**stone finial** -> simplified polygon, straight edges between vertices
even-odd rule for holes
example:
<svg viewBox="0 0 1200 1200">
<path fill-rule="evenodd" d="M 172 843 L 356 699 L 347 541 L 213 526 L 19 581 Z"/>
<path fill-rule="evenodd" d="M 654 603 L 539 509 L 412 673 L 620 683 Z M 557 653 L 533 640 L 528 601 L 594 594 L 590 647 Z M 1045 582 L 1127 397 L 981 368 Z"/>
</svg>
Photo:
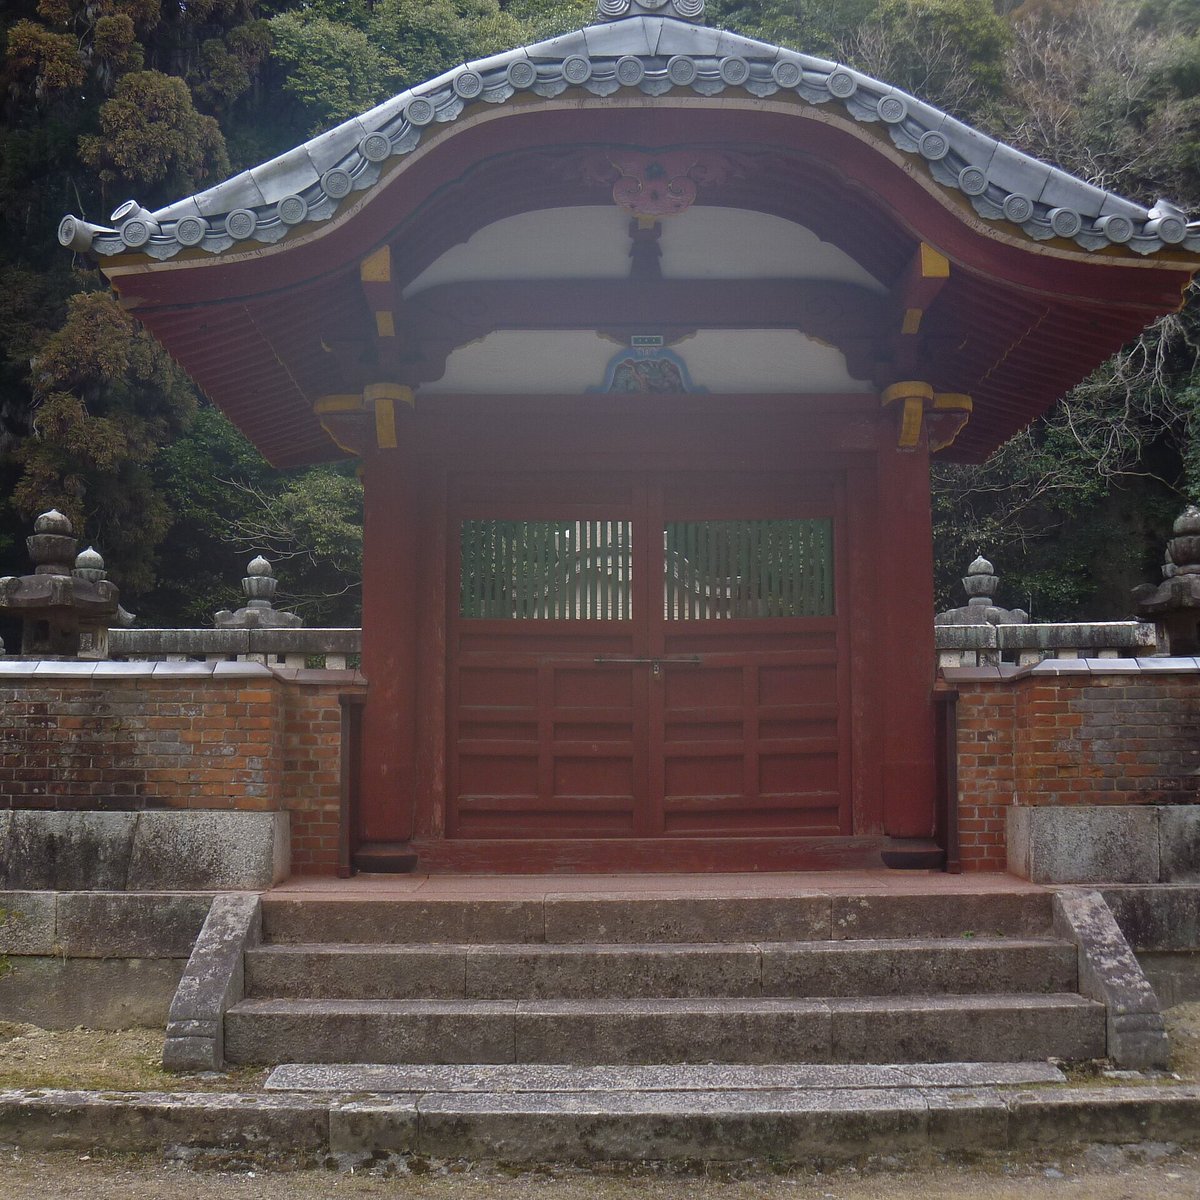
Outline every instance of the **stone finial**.
<svg viewBox="0 0 1200 1200">
<path fill-rule="evenodd" d="M 1162 582 L 1157 585 L 1145 584 L 1134 588 L 1132 593 L 1138 617 L 1158 622 L 1161 635 L 1159 640 L 1168 655 L 1192 655 L 1200 653 L 1200 507 L 1190 503 L 1174 521 L 1162 569 Z"/>
<path fill-rule="evenodd" d="M 103 558 L 94 547 L 90 546 L 76 556 L 72 575 L 78 579 L 83 579 L 96 584 L 107 577 Z"/>
<path fill-rule="evenodd" d="M 1167 543 L 1167 560 L 1175 566 L 1174 576 L 1200 574 L 1200 507 L 1189 505 L 1176 519 L 1173 525 L 1173 536 Z"/>
<path fill-rule="evenodd" d="M 993 565 L 981 555 L 977 555 L 967 569 L 967 573 L 961 580 L 970 604 L 991 605 L 991 599 L 998 587 L 999 579 L 995 573 Z"/>
<path fill-rule="evenodd" d="M 34 530 L 36 534 L 56 534 L 66 536 L 70 536 L 74 533 L 72 524 L 69 518 L 57 509 L 51 509 L 39 515 L 34 521 Z"/>
<path fill-rule="evenodd" d="M 28 551 L 34 566 L 31 574 L 0 579 L 0 608 L 22 619 L 22 657 L 106 657 L 109 627 L 119 610 L 117 587 L 107 579 L 102 557 L 91 547 L 76 556 L 77 542 L 70 519 L 54 508 L 39 515 L 34 523 L 34 532 L 27 540 Z"/>
<path fill-rule="evenodd" d="M 257 555 L 247 564 L 247 574 L 242 580 L 242 589 L 246 599 L 245 606 L 235 611 L 223 610 L 216 613 L 214 619 L 218 628 L 288 628 L 301 626 L 304 622 L 298 614 L 273 609 L 273 600 L 278 584 L 272 565 L 263 555 Z"/>
<path fill-rule="evenodd" d="M 39 515 L 34 522 L 34 533 L 26 539 L 27 549 L 35 569 L 33 573 L 47 575 L 71 575 L 77 545 L 71 521 L 68 517 L 56 509 L 52 509 Z"/>
<path fill-rule="evenodd" d="M 941 625 L 993 625 L 1026 624 L 1029 619 L 1026 611 L 1018 609 L 1007 610 L 995 605 L 993 599 L 999 585 L 999 580 L 992 563 L 980 554 L 969 565 L 962 582 L 968 601 L 966 606 L 945 611 L 935 616 L 935 623 Z"/>
</svg>

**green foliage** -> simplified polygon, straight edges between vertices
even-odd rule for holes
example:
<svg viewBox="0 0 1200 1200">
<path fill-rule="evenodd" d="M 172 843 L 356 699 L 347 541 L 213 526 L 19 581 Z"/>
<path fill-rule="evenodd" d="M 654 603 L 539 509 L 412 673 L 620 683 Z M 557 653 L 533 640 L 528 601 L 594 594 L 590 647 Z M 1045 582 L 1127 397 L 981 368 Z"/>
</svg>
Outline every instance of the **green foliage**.
<svg viewBox="0 0 1200 1200">
<path fill-rule="evenodd" d="M 856 30 L 875 9 L 878 0 L 712 0 L 708 8 L 710 22 L 765 41 L 789 46 L 807 53 L 838 57 Z"/>
<path fill-rule="evenodd" d="M 269 23 L 273 40 L 272 57 L 284 74 L 283 91 L 304 115 L 304 134 L 312 135 L 364 111 L 382 98 L 383 59 L 363 30 L 304 12 L 287 12 L 274 17 Z"/>
<path fill-rule="evenodd" d="M 13 494 L 13 503 L 26 520 L 52 504 L 69 514 L 88 538 L 98 539 L 118 578 L 134 589 L 148 587 L 153 579 L 153 549 L 170 525 L 169 515 L 161 492 L 153 486 L 148 466 L 160 446 L 176 437 L 188 422 L 196 403 L 192 385 L 153 339 L 133 323 L 109 293 L 93 292 L 72 296 L 64 326 L 45 340 L 32 366 L 34 408 L 32 433 L 16 450 L 22 473 Z"/>
<path fill-rule="evenodd" d="M 185 80 L 155 71 L 140 71 L 121 78 L 113 97 L 102 105 L 99 115 L 100 133 L 81 137 L 78 150 L 82 161 L 96 171 L 104 184 L 119 184 L 122 190 L 134 189 L 141 197 L 171 196 L 193 191 L 216 182 L 229 173 L 230 166 L 223 137 L 214 118 L 196 112 Z"/>
<path fill-rule="evenodd" d="M 209 625 L 216 609 L 240 607 L 240 580 L 249 557 L 264 552 L 276 566 L 280 580 L 279 603 L 302 611 L 312 623 L 355 624 L 359 619 L 362 531 L 362 488 L 348 467 L 282 472 L 268 467 L 254 447 L 216 409 L 203 404 L 187 432 L 162 450 L 152 462 L 153 476 L 171 515 L 171 528 L 156 557 L 157 584 L 152 591 L 131 599 L 141 619 L 150 624 Z"/>
<path fill-rule="evenodd" d="M 386 65 L 387 94 L 391 94 L 435 76 L 463 62 L 507 49 L 522 43 L 527 32 L 518 20 L 502 10 L 496 0 L 376 0 L 368 27 L 369 38 L 379 49 Z"/>
<path fill-rule="evenodd" d="M 868 20 L 858 27 L 849 42 L 854 59 L 870 73 L 957 114 L 970 117 L 982 110 L 1003 91 L 1005 54 L 1012 38 L 1008 24 L 995 13 L 991 0 L 881 0 Z"/>
</svg>

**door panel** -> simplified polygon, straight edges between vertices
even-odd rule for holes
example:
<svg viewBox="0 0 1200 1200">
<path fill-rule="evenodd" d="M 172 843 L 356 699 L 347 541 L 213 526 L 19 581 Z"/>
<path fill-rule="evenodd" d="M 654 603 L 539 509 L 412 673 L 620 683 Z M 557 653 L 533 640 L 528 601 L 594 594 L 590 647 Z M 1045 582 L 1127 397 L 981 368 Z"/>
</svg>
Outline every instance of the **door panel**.
<svg viewBox="0 0 1200 1200">
<path fill-rule="evenodd" d="M 845 640 L 836 580 L 838 518 L 835 482 L 808 477 L 630 475 L 621 477 L 510 480 L 485 492 L 470 482 L 460 490 L 451 520 L 456 578 L 451 579 L 448 836 L 477 838 L 831 835 L 851 832 Z"/>
</svg>

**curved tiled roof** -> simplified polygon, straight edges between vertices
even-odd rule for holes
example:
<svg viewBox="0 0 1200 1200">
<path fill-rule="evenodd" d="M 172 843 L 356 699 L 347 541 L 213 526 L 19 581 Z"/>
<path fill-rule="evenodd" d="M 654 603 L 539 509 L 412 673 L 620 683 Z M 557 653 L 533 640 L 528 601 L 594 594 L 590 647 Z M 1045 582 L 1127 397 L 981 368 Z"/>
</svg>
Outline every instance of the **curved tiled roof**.
<svg viewBox="0 0 1200 1200">
<path fill-rule="evenodd" d="M 104 256 L 135 253 L 166 260 L 188 247 L 218 255 L 242 243 L 276 243 L 294 226 L 329 220 L 348 196 L 375 186 L 388 159 L 413 152 L 431 124 L 454 122 L 474 101 L 501 105 L 523 92 L 550 98 L 574 87 L 600 97 L 635 90 L 650 98 L 686 90 L 702 96 L 737 94 L 759 98 L 792 93 L 811 105 L 837 105 L 857 122 L 880 125 L 899 149 L 922 161 L 936 183 L 964 194 L 983 219 L 1015 225 L 1031 239 L 1068 238 L 1088 252 L 1122 244 L 1144 256 L 1172 246 L 1200 253 L 1200 222 L 1188 222 L 1181 210 L 1161 200 L 1151 210 L 1093 186 L 984 135 L 930 105 L 848 67 L 677 18 L 698 16 L 703 0 L 673 0 L 674 16 L 652 15 L 666 0 L 600 0 L 600 14 L 618 19 L 464 65 L 408 91 L 278 157 L 207 190 L 150 213 L 131 200 L 113 213 L 113 227 L 97 227 L 70 215 L 59 224 L 62 245 Z"/>
</svg>

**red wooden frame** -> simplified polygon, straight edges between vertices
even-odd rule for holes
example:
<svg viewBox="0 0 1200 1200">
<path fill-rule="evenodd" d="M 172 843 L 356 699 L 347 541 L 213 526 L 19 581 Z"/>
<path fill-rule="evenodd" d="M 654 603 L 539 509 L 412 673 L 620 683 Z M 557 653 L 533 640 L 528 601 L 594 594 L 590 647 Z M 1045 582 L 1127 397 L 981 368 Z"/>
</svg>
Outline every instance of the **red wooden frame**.
<svg viewBox="0 0 1200 1200">
<path fill-rule="evenodd" d="M 365 720 L 361 841 L 365 848 L 406 842 L 418 852 L 421 869 L 464 870 L 777 869 L 879 863 L 880 852 L 911 840 L 930 847 L 934 820 L 933 653 L 927 455 L 896 451 L 894 419 L 871 395 L 792 397 L 428 397 L 403 418 L 400 449 L 370 453 L 365 474 L 368 512 L 364 586 L 364 669 L 370 684 Z M 519 472 L 535 473 L 551 462 L 576 472 L 831 472 L 843 478 L 844 551 L 837 556 L 838 588 L 850 605 L 838 661 L 849 694 L 850 836 L 601 838 L 573 841 L 456 839 L 447 836 L 447 658 L 453 605 L 445 583 L 455 550 L 453 480 L 474 477 L 485 496 L 490 482 Z"/>
</svg>

